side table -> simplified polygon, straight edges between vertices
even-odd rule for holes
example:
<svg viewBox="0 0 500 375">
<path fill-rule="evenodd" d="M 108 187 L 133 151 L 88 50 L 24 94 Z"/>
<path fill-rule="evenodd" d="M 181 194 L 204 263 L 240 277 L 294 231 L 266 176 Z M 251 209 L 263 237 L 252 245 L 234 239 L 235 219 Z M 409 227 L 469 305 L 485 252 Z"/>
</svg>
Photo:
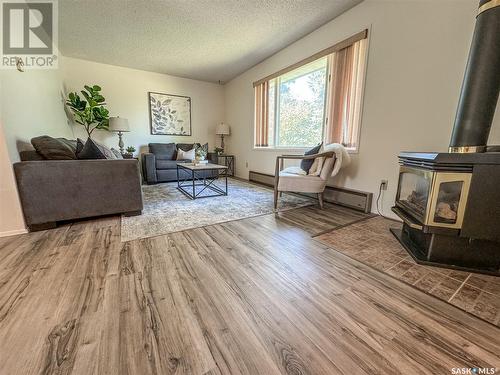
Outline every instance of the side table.
<svg viewBox="0 0 500 375">
<path fill-rule="evenodd" d="M 218 155 L 214 153 L 211 153 L 211 159 L 213 163 L 225 166 L 227 167 L 227 175 L 230 176 L 234 176 L 235 172 L 235 157 L 234 155 L 222 154 Z"/>
</svg>

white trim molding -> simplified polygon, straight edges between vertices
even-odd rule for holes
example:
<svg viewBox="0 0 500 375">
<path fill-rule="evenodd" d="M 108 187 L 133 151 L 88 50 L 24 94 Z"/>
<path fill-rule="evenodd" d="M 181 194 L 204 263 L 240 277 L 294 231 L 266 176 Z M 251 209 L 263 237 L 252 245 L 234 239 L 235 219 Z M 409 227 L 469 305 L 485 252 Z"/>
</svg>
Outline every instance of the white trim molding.
<svg viewBox="0 0 500 375">
<path fill-rule="evenodd" d="M 0 237 L 6 237 L 11 236 L 28 233 L 28 232 L 26 228 L 23 229 L 13 230 L 10 231 L 0 232 Z"/>
</svg>

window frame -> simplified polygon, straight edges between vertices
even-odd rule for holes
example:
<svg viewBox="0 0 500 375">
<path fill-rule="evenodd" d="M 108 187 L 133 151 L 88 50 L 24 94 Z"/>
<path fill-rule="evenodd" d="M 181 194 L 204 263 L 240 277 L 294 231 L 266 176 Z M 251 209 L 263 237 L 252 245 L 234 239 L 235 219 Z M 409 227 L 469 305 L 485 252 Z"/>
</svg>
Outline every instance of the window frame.
<svg viewBox="0 0 500 375">
<path fill-rule="evenodd" d="M 359 106 L 360 104 L 358 130 L 356 140 L 356 147 L 346 147 L 346 151 L 350 154 L 358 154 L 361 147 L 360 141 L 362 129 L 364 108 L 364 98 L 368 65 L 368 61 L 371 33 L 371 26 L 367 26 L 362 32 L 366 32 L 366 36 L 360 40 L 366 40 L 366 44 L 364 58 L 364 70 L 360 90 L 360 97 Z M 255 123 L 253 123 L 254 140 L 252 146 L 252 151 L 278 152 L 282 151 L 295 152 L 303 152 L 311 148 L 311 146 L 280 146 L 276 144 L 277 134 L 277 126 L 273 130 L 273 145 L 263 147 L 256 146 L 255 127 Z M 260 82 L 265 81 L 277 80 L 282 76 L 288 72 L 296 69 L 334 53 L 335 51 L 319 56 L 311 61 L 311 57 L 321 54 L 323 51 L 321 51 L 293 65 L 293 69 L 288 70 L 285 68 L 276 73 L 269 76 L 258 81 L 254 82 L 254 86 Z M 324 142 L 325 137 L 326 123 L 327 119 L 326 114 L 328 95 L 330 89 L 332 76 L 329 74 L 330 66 L 330 59 L 327 59 L 327 75 L 325 81 L 325 93 L 323 114 L 321 142 Z M 279 113 L 279 85 L 279 81 L 275 86 L 275 101 L 274 105 L 275 117 L 275 123 Z M 341 41 L 326 49 L 324 51 L 331 49 L 338 45 L 343 44 L 353 37 L 350 37 Z"/>
</svg>

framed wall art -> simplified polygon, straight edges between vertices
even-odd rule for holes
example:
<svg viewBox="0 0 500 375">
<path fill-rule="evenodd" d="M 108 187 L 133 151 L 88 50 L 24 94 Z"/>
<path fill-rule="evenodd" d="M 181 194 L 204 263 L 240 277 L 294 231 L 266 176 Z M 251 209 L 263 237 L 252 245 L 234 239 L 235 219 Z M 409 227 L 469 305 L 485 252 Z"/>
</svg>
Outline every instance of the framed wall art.
<svg viewBox="0 0 500 375">
<path fill-rule="evenodd" d="M 191 136 L 191 98 L 186 96 L 173 95 L 153 92 L 149 92 L 150 121 L 151 133 L 153 135 L 166 135 Z"/>
</svg>

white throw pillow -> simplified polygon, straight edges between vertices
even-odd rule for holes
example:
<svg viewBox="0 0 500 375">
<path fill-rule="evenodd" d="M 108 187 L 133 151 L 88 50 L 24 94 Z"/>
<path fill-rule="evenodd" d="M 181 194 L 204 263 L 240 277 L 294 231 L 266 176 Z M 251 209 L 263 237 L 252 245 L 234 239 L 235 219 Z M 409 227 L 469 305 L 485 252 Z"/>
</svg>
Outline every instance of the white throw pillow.
<svg viewBox="0 0 500 375">
<path fill-rule="evenodd" d="M 194 160 L 195 158 L 195 150 L 194 148 L 188 151 L 183 151 L 182 149 L 178 149 L 177 152 L 177 160 Z"/>
<path fill-rule="evenodd" d="M 318 157 L 320 158 L 315 158 L 314 161 L 309 170 L 308 175 L 315 176 L 319 176 L 321 172 L 323 165 L 324 161 L 324 157 Z M 318 152 L 319 153 L 320 153 L 324 152 L 324 148 L 323 144 Z"/>
<path fill-rule="evenodd" d="M 314 176 L 319 176 L 321 172 L 325 158 L 323 157 L 317 157 L 319 158 L 315 158 L 315 159 L 312 166 L 311 167 L 308 174 Z"/>
<path fill-rule="evenodd" d="M 302 170 L 300 167 L 296 166 L 290 166 L 292 167 L 288 167 L 282 170 L 281 172 L 290 174 L 303 175 L 307 175 L 306 171 Z"/>
</svg>

